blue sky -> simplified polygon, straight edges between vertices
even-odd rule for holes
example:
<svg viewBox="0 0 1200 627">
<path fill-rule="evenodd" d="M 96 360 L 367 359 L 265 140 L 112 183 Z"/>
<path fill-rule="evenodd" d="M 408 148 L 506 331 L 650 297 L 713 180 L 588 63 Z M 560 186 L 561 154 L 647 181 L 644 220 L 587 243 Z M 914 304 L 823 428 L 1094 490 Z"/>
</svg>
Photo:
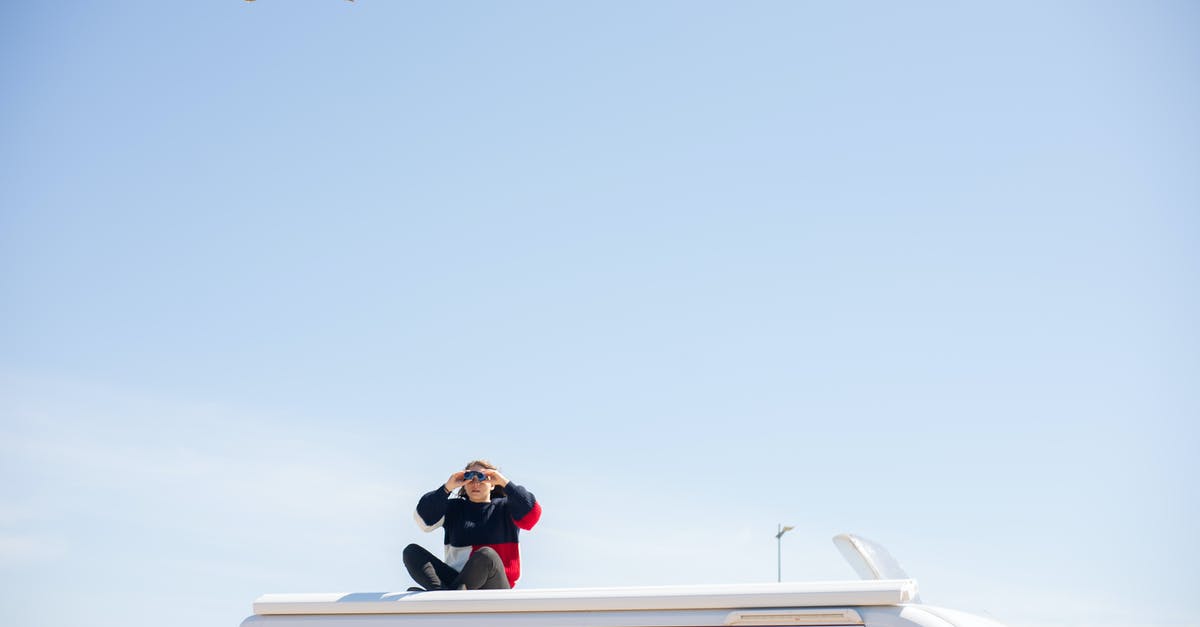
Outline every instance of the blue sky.
<svg viewBox="0 0 1200 627">
<path fill-rule="evenodd" d="M 469 459 L 487 456 L 540 497 L 547 514 L 523 543 L 523 587 L 773 581 L 776 523 L 796 525 L 782 546 L 785 579 L 853 578 L 828 539 L 847 530 L 884 542 L 921 584 L 926 601 L 1028 626 L 1186 624 L 1195 583 L 1200 352 L 1200 148 L 1197 7 L 1183 2 L 953 4 L 714 2 L 445 4 L 260 0 L 254 3 L 9 3 L 0 9 L 0 622 L 29 625 L 152 625 L 170 611 L 179 625 L 237 624 L 262 592 L 394 591 L 408 585 L 398 553 L 410 541 L 439 546 L 410 520 L 415 499 Z"/>
</svg>

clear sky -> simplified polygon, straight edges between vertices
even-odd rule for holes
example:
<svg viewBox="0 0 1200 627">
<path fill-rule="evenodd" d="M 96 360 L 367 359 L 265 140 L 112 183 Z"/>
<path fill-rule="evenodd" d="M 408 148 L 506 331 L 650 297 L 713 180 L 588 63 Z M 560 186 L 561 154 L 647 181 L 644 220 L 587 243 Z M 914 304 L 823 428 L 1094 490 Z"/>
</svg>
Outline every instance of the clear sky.
<svg viewBox="0 0 1200 627">
<path fill-rule="evenodd" d="M 1194 2 L 570 2 L 447 3 L 317 0 L 130 2 L 3 2 L 0 22 L 0 624 L 119 626 L 236 626 L 263 592 L 395 591 L 408 586 L 399 551 L 412 540 L 438 551 L 441 535 L 421 535 L 411 516 L 416 499 L 472 457 L 487 457 L 540 498 L 546 515 L 523 540 L 523 587 L 774 581 L 777 523 L 797 526 L 783 541 L 784 579 L 854 578 L 828 539 L 847 530 L 882 542 L 921 584 L 925 601 L 1032 627 L 1195 624 L 1200 394 L 1200 10 Z"/>
</svg>

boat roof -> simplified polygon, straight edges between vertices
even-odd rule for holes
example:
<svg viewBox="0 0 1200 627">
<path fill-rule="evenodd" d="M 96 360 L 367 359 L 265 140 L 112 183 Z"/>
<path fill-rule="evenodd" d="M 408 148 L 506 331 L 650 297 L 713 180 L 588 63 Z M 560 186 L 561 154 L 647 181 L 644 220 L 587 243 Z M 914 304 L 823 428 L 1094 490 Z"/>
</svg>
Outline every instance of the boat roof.
<svg viewBox="0 0 1200 627">
<path fill-rule="evenodd" d="M 794 608 L 898 605 L 911 602 L 917 597 L 917 583 L 911 579 L 640 587 L 575 588 L 363 593 L 264 594 L 254 601 L 253 610 L 256 615 L 437 614 L 628 611 L 705 610 L 771 608 Z"/>
</svg>

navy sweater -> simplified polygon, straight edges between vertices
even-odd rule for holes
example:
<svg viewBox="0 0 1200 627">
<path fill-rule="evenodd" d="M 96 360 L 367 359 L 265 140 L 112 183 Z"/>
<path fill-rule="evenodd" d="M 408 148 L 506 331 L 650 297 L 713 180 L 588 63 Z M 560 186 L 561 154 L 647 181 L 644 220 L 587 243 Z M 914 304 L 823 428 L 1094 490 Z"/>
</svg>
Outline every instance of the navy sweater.
<svg viewBox="0 0 1200 627">
<path fill-rule="evenodd" d="M 510 584 L 515 585 L 520 575 L 520 559 L 518 547 L 518 534 L 521 529 L 530 530 L 540 520 L 541 508 L 533 494 L 510 481 L 504 488 L 506 496 L 493 499 L 486 503 L 474 503 L 462 497 L 449 498 L 443 485 L 423 495 L 417 505 L 415 517 L 419 526 L 428 533 L 440 527 L 444 529 L 446 563 L 461 571 L 471 553 L 483 547 L 490 547 L 498 553 L 503 563 Z"/>
</svg>

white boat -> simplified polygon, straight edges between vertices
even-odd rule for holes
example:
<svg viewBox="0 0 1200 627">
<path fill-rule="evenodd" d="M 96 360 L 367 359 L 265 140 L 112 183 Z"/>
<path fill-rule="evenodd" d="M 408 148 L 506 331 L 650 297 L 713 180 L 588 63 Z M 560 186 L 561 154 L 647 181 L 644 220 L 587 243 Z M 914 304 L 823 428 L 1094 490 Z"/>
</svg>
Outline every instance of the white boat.
<svg viewBox="0 0 1200 627">
<path fill-rule="evenodd" d="M 921 603 L 917 586 L 882 547 L 858 536 L 843 534 L 833 539 L 862 580 L 714 585 L 362 593 L 265 594 L 253 602 L 254 615 L 243 621 L 242 627 L 697 627 L 746 625 L 763 626 L 803 625 L 889 627 L 1003 627 L 991 619 Z"/>
</svg>

